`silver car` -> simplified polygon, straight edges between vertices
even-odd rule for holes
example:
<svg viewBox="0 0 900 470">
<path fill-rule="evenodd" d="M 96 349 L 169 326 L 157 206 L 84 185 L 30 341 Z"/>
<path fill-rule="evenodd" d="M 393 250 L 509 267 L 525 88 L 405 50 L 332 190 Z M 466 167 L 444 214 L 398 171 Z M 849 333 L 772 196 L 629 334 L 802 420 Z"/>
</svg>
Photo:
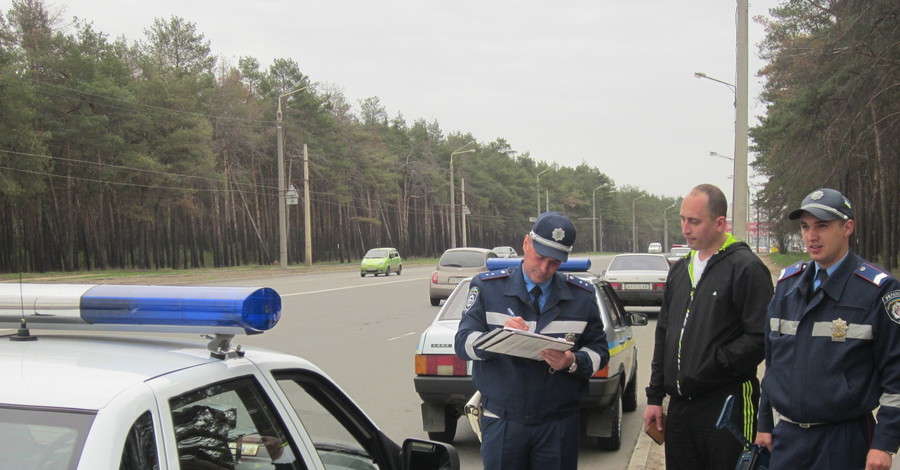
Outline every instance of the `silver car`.
<svg viewBox="0 0 900 470">
<path fill-rule="evenodd" d="M 518 257 L 518 254 L 514 248 L 510 246 L 498 246 L 491 249 L 498 257 L 503 258 L 514 258 Z"/>
<path fill-rule="evenodd" d="M 669 264 L 665 255 L 659 254 L 621 254 L 614 257 L 604 275 L 604 279 L 609 282 L 624 305 L 631 306 L 651 306 L 662 305 L 669 268 Z"/>
<path fill-rule="evenodd" d="M 497 257 L 493 251 L 482 248 L 469 248 L 453 248 L 446 250 L 440 259 L 431 277 L 429 285 L 429 298 L 432 306 L 438 306 L 441 300 L 447 298 L 461 281 L 478 273 L 486 271 L 487 259 Z"/>
</svg>

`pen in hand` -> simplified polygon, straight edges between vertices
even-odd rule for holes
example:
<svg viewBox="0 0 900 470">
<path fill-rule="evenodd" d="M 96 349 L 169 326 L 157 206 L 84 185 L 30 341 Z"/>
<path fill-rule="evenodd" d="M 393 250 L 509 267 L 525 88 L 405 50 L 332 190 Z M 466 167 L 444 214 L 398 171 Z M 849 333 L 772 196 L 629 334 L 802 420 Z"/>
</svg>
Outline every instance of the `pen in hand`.
<svg viewBox="0 0 900 470">
<path fill-rule="evenodd" d="M 511 308 L 507 308 L 507 311 L 510 316 L 515 317 L 517 316 L 512 310 Z"/>
<path fill-rule="evenodd" d="M 514 313 L 511 308 L 507 308 L 507 312 L 512 318 L 506 322 L 504 326 L 507 327 L 524 330 L 528 330 L 527 324 L 525 323 L 523 319 Z"/>
</svg>

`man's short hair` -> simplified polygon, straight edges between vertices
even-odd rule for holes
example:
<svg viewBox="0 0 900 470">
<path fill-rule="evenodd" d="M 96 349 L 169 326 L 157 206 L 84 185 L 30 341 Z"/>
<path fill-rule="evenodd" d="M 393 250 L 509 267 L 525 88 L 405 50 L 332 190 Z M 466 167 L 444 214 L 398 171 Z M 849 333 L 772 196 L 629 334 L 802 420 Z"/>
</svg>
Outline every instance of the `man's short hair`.
<svg viewBox="0 0 900 470">
<path fill-rule="evenodd" d="M 717 186 L 709 184 L 700 184 L 692 189 L 691 194 L 704 194 L 708 196 L 707 211 L 714 220 L 720 217 L 727 217 L 727 200 L 724 194 Z"/>
</svg>

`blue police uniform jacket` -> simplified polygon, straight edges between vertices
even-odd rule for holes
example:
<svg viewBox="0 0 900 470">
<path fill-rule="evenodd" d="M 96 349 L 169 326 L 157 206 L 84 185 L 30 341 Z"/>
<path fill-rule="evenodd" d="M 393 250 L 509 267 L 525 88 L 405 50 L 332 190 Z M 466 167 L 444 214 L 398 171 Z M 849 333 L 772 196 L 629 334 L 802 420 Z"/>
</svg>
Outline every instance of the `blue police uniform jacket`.
<svg viewBox="0 0 900 470">
<path fill-rule="evenodd" d="M 520 267 L 483 273 L 473 278 L 464 312 L 455 339 L 455 351 L 460 358 L 473 361 L 473 381 L 481 393 L 484 407 L 501 418 L 526 424 L 543 424 L 578 412 L 580 398 L 586 393 L 588 378 L 608 363 L 609 355 L 606 337 L 598 308 L 593 285 L 577 277 L 558 273 L 554 276 L 542 314 L 538 316 L 532 305 Z M 474 348 L 473 343 L 485 333 L 503 326 L 510 317 L 508 308 L 526 321 L 529 331 L 560 338 L 574 339 L 577 369 L 573 374 L 565 370 L 551 372 L 547 362 L 488 352 Z"/>
<path fill-rule="evenodd" d="M 782 272 L 768 309 L 766 331 L 766 370 L 762 385 L 759 432 L 771 432 L 774 424 L 772 409 L 797 423 L 834 423 L 860 418 L 880 405 L 871 448 L 895 452 L 900 444 L 900 282 L 882 269 L 849 252 L 837 269 L 807 301 L 815 270 L 805 263 L 796 263 Z"/>
</svg>

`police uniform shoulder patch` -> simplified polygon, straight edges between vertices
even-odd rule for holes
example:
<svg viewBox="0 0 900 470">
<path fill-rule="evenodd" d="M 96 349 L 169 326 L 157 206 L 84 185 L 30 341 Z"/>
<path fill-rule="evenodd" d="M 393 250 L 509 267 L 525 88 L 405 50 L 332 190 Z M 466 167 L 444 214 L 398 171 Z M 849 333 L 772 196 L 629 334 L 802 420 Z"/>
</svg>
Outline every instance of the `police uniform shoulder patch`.
<svg viewBox="0 0 900 470">
<path fill-rule="evenodd" d="M 875 266 L 867 263 L 863 263 L 853 272 L 858 276 L 863 278 L 877 286 L 881 286 L 884 281 L 892 276 Z"/>
<path fill-rule="evenodd" d="M 778 280 L 779 282 L 795 275 L 801 273 L 806 269 L 808 265 L 801 261 L 794 264 L 782 270 L 780 276 Z"/>
<path fill-rule="evenodd" d="M 881 298 L 886 312 L 889 318 L 896 323 L 900 324 L 900 290 L 893 290 Z"/>
<path fill-rule="evenodd" d="M 470 287 L 470 290 L 466 302 L 465 307 L 465 311 L 467 311 L 474 305 L 477 300 L 480 291 L 477 286 Z"/>
<path fill-rule="evenodd" d="M 503 270 L 490 271 L 479 273 L 478 276 L 481 280 L 489 280 L 503 278 L 508 277 L 509 273 L 507 269 L 501 269 Z"/>
<path fill-rule="evenodd" d="M 576 276 L 571 274 L 567 274 L 566 279 L 567 283 L 574 285 L 582 289 L 592 293 L 594 292 L 594 286 L 589 282 Z"/>
</svg>

